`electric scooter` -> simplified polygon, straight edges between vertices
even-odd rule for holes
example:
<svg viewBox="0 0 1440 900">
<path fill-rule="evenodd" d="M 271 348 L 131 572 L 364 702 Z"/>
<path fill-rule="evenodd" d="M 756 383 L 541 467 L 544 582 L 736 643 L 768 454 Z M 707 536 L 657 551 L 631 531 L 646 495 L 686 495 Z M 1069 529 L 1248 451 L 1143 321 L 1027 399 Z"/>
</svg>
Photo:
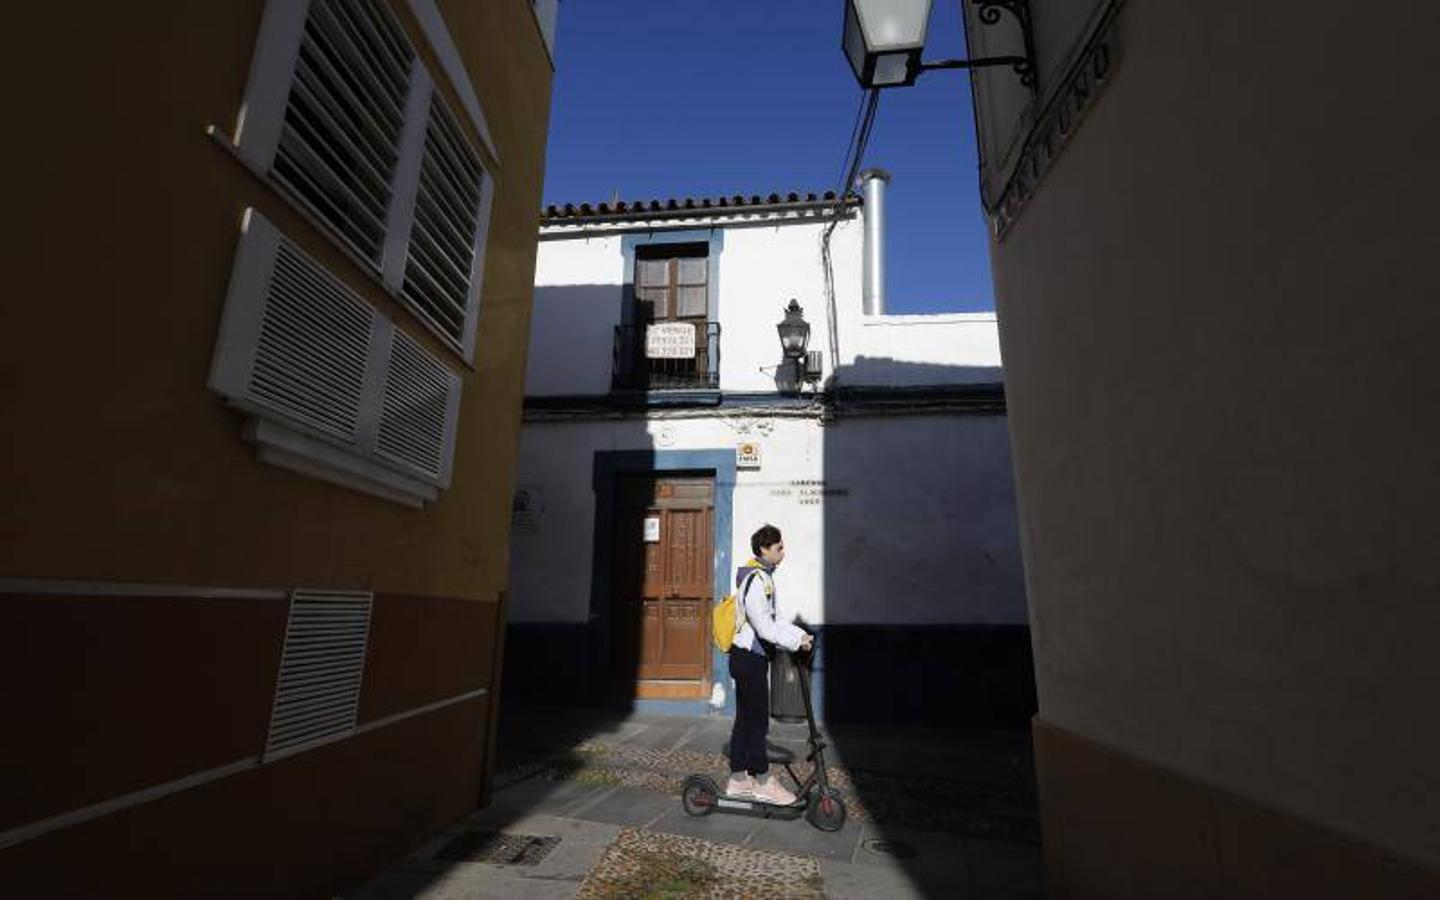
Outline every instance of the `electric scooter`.
<svg viewBox="0 0 1440 900">
<path fill-rule="evenodd" d="M 846 819 L 846 808 L 838 790 L 829 785 L 824 755 L 826 744 L 816 727 L 810 691 L 809 668 L 811 652 L 806 651 L 796 662 L 808 728 L 808 754 L 805 759 L 812 764 L 811 772 L 802 783 L 791 766 L 796 762 L 795 752 L 767 742 L 768 760 L 773 763 L 782 765 L 798 788 L 795 802 L 787 805 L 774 804 L 743 796 L 732 796 L 722 793 L 713 778 L 700 774 L 689 775 L 684 784 L 681 798 L 684 811 L 695 818 L 716 812 L 756 817 L 791 820 L 804 816 L 813 827 L 826 832 L 840 831 Z M 730 748 L 728 740 L 721 751 L 729 758 Z"/>
</svg>

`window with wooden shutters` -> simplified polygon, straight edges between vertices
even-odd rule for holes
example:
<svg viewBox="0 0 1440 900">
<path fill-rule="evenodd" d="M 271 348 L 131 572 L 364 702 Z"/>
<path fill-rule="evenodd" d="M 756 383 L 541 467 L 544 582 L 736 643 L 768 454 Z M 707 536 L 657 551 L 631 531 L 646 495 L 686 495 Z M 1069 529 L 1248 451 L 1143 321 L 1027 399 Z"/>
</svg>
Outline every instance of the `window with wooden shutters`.
<svg viewBox="0 0 1440 900">
<path fill-rule="evenodd" d="M 450 483 L 461 383 L 459 376 L 290 241 L 257 211 L 246 213 L 212 365 L 209 386 L 251 416 L 246 436 L 259 447 L 261 460 L 417 507 L 433 499 Z"/>
<path fill-rule="evenodd" d="M 387 0 L 268 0 L 235 139 L 236 151 L 377 278 L 387 291 L 467 361 L 472 361 L 493 184 L 461 120 L 452 112 Z"/>
<path fill-rule="evenodd" d="M 662 247 L 637 256 L 634 283 L 638 310 L 637 321 L 704 321 L 708 315 L 708 248 L 703 245 L 679 245 Z"/>
<path fill-rule="evenodd" d="M 624 390 L 718 388 L 719 323 L 710 321 L 710 264 L 708 244 L 656 244 L 637 249 L 633 275 L 634 307 L 630 324 L 616 327 L 614 387 Z M 683 358 L 668 350 L 663 357 L 656 354 L 657 329 L 664 329 L 667 338 L 674 338 L 678 329 L 693 329 L 693 351 L 685 348 Z M 688 332 L 680 332 L 686 348 L 692 345 Z"/>
</svg>

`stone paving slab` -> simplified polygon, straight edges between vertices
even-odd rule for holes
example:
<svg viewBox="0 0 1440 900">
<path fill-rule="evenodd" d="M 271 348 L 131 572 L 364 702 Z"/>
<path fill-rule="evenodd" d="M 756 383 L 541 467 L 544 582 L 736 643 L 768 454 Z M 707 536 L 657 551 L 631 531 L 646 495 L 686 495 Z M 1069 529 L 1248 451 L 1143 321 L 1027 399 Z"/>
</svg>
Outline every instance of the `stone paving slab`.
<svg viewBox="0 0 1440 900">
<path fill-rule="evenodd" d="M 746 842 L 745 846 L 760 849 L 780 851 L 802 854 L 820 859 L 851 862 L 862 830 L 857 824 L 847 821 L 841 831 L 831 833 L 823 832 L 811 826 L 802 817 L 794 820 L 755 820 L 758 824 Z"/>
<path fill-rule="evenodd" d="M 990 889 L 1004 889 L 1023 893 L 1038 898 L 1044 893 L 1043 858 L 1041 848 L 1037 846 L 971 839 L 967 838 L 964 845 L 967 867 L 977 888 Z"/>
<path fill-rule="evenodd" d="M 543 778 L 533 778 L 495 791 L 491 808 L 502 810 L 548 813 L 558 815 L 564 815 L 590 802 L 599 795 L 610 789 L 610 785 L 599 785 L 570 780 L 551 780 Z"/>
<path fill-rule="evenodd" d="M 441 834 L 402 863 L 376 876 L 369 882 L 339 896 L 341 900 L 450 900 L 477 897 L 572 897 L 622 829 L 618 826 L 535 813 L 516 816 L 493 808 L 476 813 Z M 449 840 L 468 829 L 560 838 L 555 847 L 536 865 L 510 865 L 439 860 L 433 857 Z"/>
<path fill-rule="evenodd" d="M 671 801 L 673 805 L 670 811 L 648 826 L 651 830 L 709 840 L 738 844 L 744 844 L 754 831 L 761 819 L 740 816 L 713 814 L 703 817 L 694 817 L 684 813 L 677 798 Z"/>
<path fill-rule="evenodd" d="M 671 810 L 676 801 L 664 794 L 639 788 L 615 787 L 597 797 L 591 804 L 579 808 L 572 814 L 587 821 L 601 822 L 624 826 L 647 825 Z"/>
<path fill-rule="evenodd" d="M 569 900 L 575 896 L 582 879 L 552 880 L 522 877 L 496 871 L 483 864 L 470 864 L 432 873 L 405 870 L 388 872 L 352 892 L 344 893 L 339 900 L 492 900 L 510 900 L 515 897 L 532 900 Z"/>
<path fill-rule="evenodd" d="M 826 897 L 830 900 L 906 900 L 910 898 L 947 897 L 973 899 L 966 891 L 966 885 L 963 879 L 939 891 L 927 893 L 915 885 L 903 871 L 820 859 L 819 864 Z"/>
<path fill-rule="evenodd" d="M 880 826 L 873 823 L 865 823 L 852 861 L 859 865 L 890 867 L 899 862 L 910 870 L 941 869 L 956 869 L 964 854 L 964 840 L 957 835 L 896 826 Z M 897 846 L 902 855 L 873 849 L 878 841 Z"/>
</svg>

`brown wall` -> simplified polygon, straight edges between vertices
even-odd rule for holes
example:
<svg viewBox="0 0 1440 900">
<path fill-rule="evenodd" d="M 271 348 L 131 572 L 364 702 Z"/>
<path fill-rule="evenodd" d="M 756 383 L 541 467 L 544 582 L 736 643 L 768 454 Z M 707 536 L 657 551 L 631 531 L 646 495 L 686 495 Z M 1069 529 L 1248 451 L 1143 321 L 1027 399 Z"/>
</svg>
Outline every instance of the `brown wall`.
<svg viewBox="0 0 1440 900">
<path fill-rule="evenodd" d="M 288 612 L 284 600 L 215 600 L 50 596 L 4 596 L 0 598 L 0 719 L 11 737 L 0 744 L 0 832 L 258 754 L 264 745 Z"/>
<path fill-rule="evenodd" d="M 1129 2 L 1120 13 L 1110 82 L 993 254 L 1042 721 L 1191 781 L 1436 870 L 1440 866 L 1440 723 L 1430 714 L 1439 682 L 1440 568 L 1434 410 L 1440 407 L 1433 338 L 1440 330 L 1434 200 L 1440 193 L 1433 149 L 1440 140 L 1440 113 L 1430 96 L 1440 9 L 1412 3 L 1370 16 L 1343 2 L 1275 2 L 1228 9 L 1189 0 L 1170 4 Z M 1192 807 L 1177 794 L 1156 797 L 1148 822 L 1185 822 Z M 1141 864 L 1123 841 L 1090 862 L 1139 875 Z"/>
<path fill-rule="evenodd" d="M 1440 876 L 1397 859 L 1386 851 L 1268 809 L 1036 720 L 1034 730 L 1038 784 L 1043 811 L 1044 848 L 1051 879 L 1050 900 L 1212 900 L 1432 900 L 1440 896 Z"/>
<path fill-rule="evenodd" d="M 340 887 L 411 848 L 428 833 L 474 808 L 479 797 L 493 696 L 488 693 L 383 725 L 382 720 L 491 686 L 491 664 L 499 612 L 497 604 L 450 598 L 377 595 L 374 600 L 357 724 L 375 729 L 286 759 L 260 764 L 284 639 L 287 603 L 282 599 L 202 599 L 162 597 L 0 596 L 0 718 L 11 738 L 0 744 L 0 833 L 220 767 L 239 763 L 243 770 L 172 795 L 68 824 L 0 852 L 0 885 L 35 885 L 25 896 L 93 895 L 89 872 L 113 885 L 147 885 L 147 896 L 209 896 L 233 879 L 237 896 L 305 896 Z M 88 865 L 49 868 L 67 855 Z"/>
<path fill-rule="evenodd" d="M 0 881 L 10 896 L 25 897 L 268 898 L 329 898 L 419 845 L 439 823 L 452 822 L 470 810 L 479 785 L 475 761 L 480 754 L 488 712 L 488 697 L 480 698 L 288 758 L 70 828 L 0 852 Z"/>
<path fill-rule="evenodd" d="M 465 366 L 258 179 L 204 134 L 207 124 L 231 133 L 243 93 L 263 3 L 99 5 L 80 15 L 60 4 L 29 7 L 31 39 L 13 42 L 11 64 L 31 74 L 11 96 L 10 121 L 27 123 L 15 172 L 24 189 L 9 194 L 16 254 L 3 315 L 9 346 L 0 363 L 7 483 L 0 574 L 193 584 L 353 588 L 491 599 L 504 587 L 509 515 L 551 81 L 549 62 L 525 0 L 441 4 L 472 74 L 499 152 L 475 368 L 464 380 L 453 485 L 430 510 L 417 511 L 256 462 L 254 449 L 240 439 L 242 418 L 205 387 L 243 208 L 253 205 L 459 371 Z"/>
</svg>

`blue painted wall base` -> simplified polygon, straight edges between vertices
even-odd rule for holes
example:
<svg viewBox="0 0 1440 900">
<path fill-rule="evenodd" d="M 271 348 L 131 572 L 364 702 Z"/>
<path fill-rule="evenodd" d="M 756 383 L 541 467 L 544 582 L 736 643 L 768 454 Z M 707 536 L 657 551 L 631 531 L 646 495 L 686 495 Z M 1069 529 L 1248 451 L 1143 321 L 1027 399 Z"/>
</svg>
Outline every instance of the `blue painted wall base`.
<svg viewBox="0 0 1440 900">
<path fill-rule="evenodd" d="M 1037 709 L 1029 633 L 1027 626 L 920 626 L 832 625 L 818 628 L 817 654 L 812 673 L 812 696 L 818 716 L 828 722 L 923 725 L 941 727 L 1024 730 Z M 662 714 L 703 715 L 711 710 L 705 701 L 638 700 L 604 696 L 604 671 L 586 662 L 593 659 L 594 629 L 584 624 L 516 623 L 508 628 L 502 696 L 505 703 L 579 707 L 607 707 Z M 716 673 L 725 686 L 727 704 L 720 714 L 733 715 L 733 691 L 722 655 L 716 661 Z"/>
</svg>

